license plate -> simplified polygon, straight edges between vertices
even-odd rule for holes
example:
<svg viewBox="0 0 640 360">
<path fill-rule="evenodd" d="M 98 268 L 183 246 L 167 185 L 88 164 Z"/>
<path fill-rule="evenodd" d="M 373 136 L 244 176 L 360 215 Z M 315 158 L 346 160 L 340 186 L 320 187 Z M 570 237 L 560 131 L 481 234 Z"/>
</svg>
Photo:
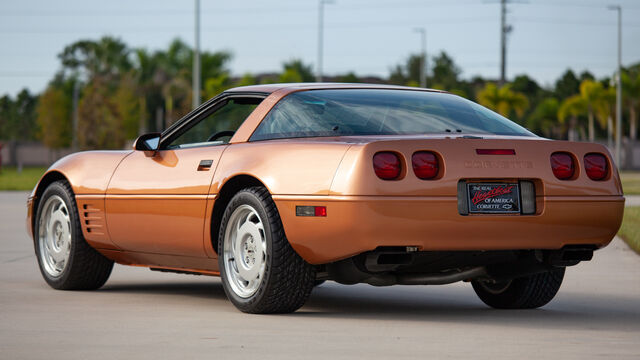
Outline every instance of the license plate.
<svg viewBox="0 0 640 360">
<path fill-rule="evenodd" d="M 519 187 L 517 183 L 467 183 L 467 189 L 469 213 L 489 213 L 493 214 L 500 213 L 520 213 L 520 200 Z"/>
</svg>

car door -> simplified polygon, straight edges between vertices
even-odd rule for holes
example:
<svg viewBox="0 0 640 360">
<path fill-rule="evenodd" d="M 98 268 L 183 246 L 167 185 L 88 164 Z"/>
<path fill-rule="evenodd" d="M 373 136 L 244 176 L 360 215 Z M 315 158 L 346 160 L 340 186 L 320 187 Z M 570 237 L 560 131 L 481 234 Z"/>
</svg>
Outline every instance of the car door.
<svg viewBox="0 0 640 360">
<path fill-rule="evenodd" d="M 200 257 L 206 257 L 203 243 L 206 206 L 212 179 L 219 160 L 227 145 L 228 140 L 261 99 L 244 100 L 235 96 L 212 104 L 198 115 L 164 132 L 157 152 L 135 151 L 123 160 L 115 171 L 109 184 L 105 200 L 107 225 L 111 239 L 120 248 L 127 251 Z"/>
</svg>

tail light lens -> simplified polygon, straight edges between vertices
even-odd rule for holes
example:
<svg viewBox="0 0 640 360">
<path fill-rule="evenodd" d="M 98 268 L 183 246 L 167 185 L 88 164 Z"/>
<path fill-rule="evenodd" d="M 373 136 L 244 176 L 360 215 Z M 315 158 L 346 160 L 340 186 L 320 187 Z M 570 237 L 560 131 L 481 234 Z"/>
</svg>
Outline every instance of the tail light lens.
<svg viewBox="0 0 640 360">
<path fill-rule="evenodd" d="M 604 155 L 596 153 L 591 153 L 584 156 L 584 161 L 585 171 L 588 177 L 592 180 L 598 181 L 605 179 L 608 175 L 608 165 L 606 157 Z"/>
<path fill-rule="evenodd" d="M 435 178 L 438 174 L 439 170 L 439 164 L 437 156 L 433 152 L 421 151 L 413 154 L 412 159 L 412 164 L 413 170 L 416 176 L 421 179 L 426 180 Z"/>
<path fill-rule="evenodd" d="M 569 153 L 561 152 L 557 152 L 552 154 L 550 159 L 552 170 L 554 174 L 558 179 L 562 180 L 566 180 L 570 179 L 574 176 L 575 172 L 575 166 L 573 158 Z"/>
<path fill-rule="evenodd" d="M 399 157 L 395 153 L 391 152 L 379 152 L 374 155 L 373 160 L 373 164 L 374 170 L 376 174 L 380 179 L 387 180 L 393 180 L 399 178 L 401 173 L 401 163 Z"/>
</svg>

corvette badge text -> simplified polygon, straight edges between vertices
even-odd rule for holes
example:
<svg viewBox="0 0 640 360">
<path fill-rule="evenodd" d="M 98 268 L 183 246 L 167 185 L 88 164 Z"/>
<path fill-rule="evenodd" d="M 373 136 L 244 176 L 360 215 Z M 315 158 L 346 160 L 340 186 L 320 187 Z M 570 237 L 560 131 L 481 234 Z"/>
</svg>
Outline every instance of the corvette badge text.
<svg viewBox="0 0 640 360">
<path fill-rule="evenodd" d="M 514 169 L 529 169 L 533 168 L 533 162 L 529 161 L 483 161 L 478 160 L 474 161 L 464 161 L 464 168 L 491 168 Z"/>
</svg>

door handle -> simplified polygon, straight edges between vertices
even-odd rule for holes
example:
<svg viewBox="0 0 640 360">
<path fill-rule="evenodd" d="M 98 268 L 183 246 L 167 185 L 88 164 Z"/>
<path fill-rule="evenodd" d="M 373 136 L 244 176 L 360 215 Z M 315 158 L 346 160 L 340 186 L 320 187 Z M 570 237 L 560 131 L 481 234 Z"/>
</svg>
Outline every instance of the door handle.
<svg viewBox="0 0 640 360">
<path fill-rule="evenodd" d="M 197 168 L 197 171 L 208 171 L 211 167 L 213 163 L 213 160 L 201 160 Z"/>
</svg>

